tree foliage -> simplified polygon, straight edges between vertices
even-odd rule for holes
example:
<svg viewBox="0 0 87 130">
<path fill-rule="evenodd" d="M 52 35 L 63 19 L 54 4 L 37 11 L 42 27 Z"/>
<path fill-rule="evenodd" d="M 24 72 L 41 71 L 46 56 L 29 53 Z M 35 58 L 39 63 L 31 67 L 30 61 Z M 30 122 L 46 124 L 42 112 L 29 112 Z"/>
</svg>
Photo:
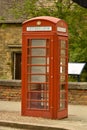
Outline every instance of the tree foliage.
<svg viewBox="0 0 87 130">
<path fill-rule="evenodd" d="M 26 19 L 37 16 L 49 15 L 50 16 L 58 17 L 65 20 L 68 24 L 69 30 L 69 61 L 72 62 L 87 62 L 87 30 L 87 9 L 80 6 L 76 4 L 71 0 L 54 0 L 54 6 L 48 6 L 39 0 L 24 0 L 23 7 L 22 5 L 21 9 L 18 3 L 15 4 L 13 11 L 12 11 L 17 18 L 20 17 L 26 18 Z M 50 1 L 48 0 L 47 0 L 48 2 Z"/>
</svg>

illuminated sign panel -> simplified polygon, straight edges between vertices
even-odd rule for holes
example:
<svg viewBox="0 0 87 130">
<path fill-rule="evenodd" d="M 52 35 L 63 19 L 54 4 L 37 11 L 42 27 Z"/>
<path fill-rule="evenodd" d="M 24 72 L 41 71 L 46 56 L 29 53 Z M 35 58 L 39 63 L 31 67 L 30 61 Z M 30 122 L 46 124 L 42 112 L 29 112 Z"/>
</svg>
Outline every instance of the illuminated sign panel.
<svg viewBox="0 0 87 130">
<path fill-rule="evenodd" d="M 52 27 L 50 26 L 33 26 L 31 27 L 27 27 L 26 30 L 29 31 L 52 31 Z"/>
<path fill-rule="evenodd" d="M 62 32 L 66 32 L 66 28 L 61 27 L 57 27 L 57 31 Z"/>
</svg>

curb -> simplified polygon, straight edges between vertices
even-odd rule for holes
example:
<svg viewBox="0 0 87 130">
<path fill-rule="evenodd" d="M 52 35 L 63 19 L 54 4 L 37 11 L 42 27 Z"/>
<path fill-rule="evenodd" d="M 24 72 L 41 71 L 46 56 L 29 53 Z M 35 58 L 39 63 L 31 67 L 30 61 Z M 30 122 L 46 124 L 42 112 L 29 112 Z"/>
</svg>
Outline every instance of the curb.
<svg viewBox="0 0 87 130">
<path fill-rule="evenodd" d="M 43 126 L 45 125 L 41 126 L 43 125 L 31 124 L 25 124 L 27 123 L 22 124 L 21 122 L 17 123 L 19 122 L 5 121 L 0 121 L 0 126 L 9 127 L 15 128 L 19 128 L 25 130 L 23 129 L 28 130 L 70 130 L 68 129 L 60 128 L 56 128 L 48 126 Z"/>
</svg>

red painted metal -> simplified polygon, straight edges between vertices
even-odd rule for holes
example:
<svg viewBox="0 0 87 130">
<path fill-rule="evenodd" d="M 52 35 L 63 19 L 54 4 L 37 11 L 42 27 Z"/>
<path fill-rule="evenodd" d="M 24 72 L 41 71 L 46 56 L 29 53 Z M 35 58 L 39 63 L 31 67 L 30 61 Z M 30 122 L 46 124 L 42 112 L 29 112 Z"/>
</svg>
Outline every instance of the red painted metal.
<svg viewBox="0 0 87 130">
<path fill-rule="evenodd" d="M 62 20 L 57 18 L 46 16 L 41 16 L 43 17 L 39 17 L 33 18 L 23 23 L 22 40 L 22 115 L 27 116 L 41 117 L 55 119 L 59 119 L 64 118 L 68 116 L 68 31 L 67 24 Z"/>
</svg>

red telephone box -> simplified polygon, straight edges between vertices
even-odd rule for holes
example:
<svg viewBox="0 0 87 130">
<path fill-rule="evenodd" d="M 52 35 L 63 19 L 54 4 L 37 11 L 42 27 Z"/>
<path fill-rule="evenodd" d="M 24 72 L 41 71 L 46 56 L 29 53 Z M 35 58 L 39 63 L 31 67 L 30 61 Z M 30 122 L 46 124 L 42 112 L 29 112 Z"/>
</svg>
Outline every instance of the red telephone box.
<svg viewBox="0 0 87 130">
<path fill-rule="evenodd" d="M 41 16 L 43 17 L 39 17 L 33 18 L 23 23 L 22 44 L 22 115 L 28 116 L 41 117 L 55 119 L 60 119 L 68 116 L 68 98 L 67 100 L 68 94 L 68 44 L 68 33 L 67 24 L 62 20 L 57 18 L 46 16 Z"/>
</svg>

